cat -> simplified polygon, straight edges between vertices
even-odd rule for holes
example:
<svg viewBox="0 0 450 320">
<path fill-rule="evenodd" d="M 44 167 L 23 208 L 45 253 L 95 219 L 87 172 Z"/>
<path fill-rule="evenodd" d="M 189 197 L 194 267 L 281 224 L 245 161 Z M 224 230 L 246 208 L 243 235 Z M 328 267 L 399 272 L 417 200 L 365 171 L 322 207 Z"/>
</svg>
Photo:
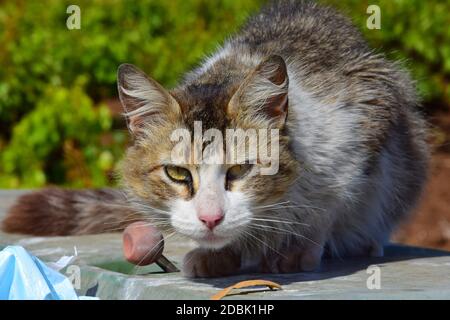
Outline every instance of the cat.
<svg viewBox="0 0 450 320">
<path fill-rule="evenodd" d="M 184 274 L 189 277 L 211 277 L 232 275 L 247 270 L 254 272 L 284 273 L 317 270 L 323 257 L 382 256 L 384 246 L 396 226 L 407 217 L 417 203 L 427 176 L 428 157 L 427 126 L 421 113 L 414 83 L 400 65 L 371 50 L 361 35 L 349 20 L 330 8 L 310 1 L 277 1 L 267 5 L 198 67 L 187 73 L 178 86 L 168 91 L 133 65 L 120 65 L 118 72 L 118 91 L 133 142 L 127 151 L 121 169 L 123 189 L 79 190 L 46 189 L 22 196 L 3 222 L 4 231 L 44 235 L 88 234 L 123 228 L 134 219 L 150 221 L 163 230 L 176 232 L 197 242 L 199 247 L 186 254 L 183 265 Z M 226 129 L 270 129 L 279 132 L 277 173 L 270 175 L 260 174 L 264 165 L 260 161 L 235 164 L 175 163 L 171 155 L 176 142 L 170 139 L 173 132 L 181 128 L 192 133 L 196 122 L 201 124 L 202 130 L 215 129 L 225 134 Z"/>
</svg>

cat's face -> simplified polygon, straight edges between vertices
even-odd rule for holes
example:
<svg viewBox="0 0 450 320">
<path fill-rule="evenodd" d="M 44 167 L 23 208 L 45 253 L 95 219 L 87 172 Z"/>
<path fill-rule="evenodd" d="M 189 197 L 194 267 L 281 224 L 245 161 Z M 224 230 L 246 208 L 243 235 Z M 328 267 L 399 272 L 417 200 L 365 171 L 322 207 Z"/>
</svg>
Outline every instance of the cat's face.
<svg viewBox="0 0 450 320">
<path fill-rule="evenodd" d="M 297 164 L 289 148 L 289 141 L 284 129 L 287 112 L 287 76 L 284 62 L 277 57 L 266 60 L 241 83 L 234 86 L 225 86 L 218 84 L 198 84 L 181 87 L 169 93 L 155 82 L 130 65 L 121 66 L 119 70 L 119 91 L 126 113 L 130 130 L 136 140 L 129 149 L 123 163 L 123 180 L 134 199 L 138 209 L 151 215 L 155 224 L 167 229 L 172 229 L 196 241 L 203 247 L 220 248 L 241 237 L 247 237 L 252 224 L 265 205 L 277 202 L 286 193 L 297 174 Z M 266 85 L 267 92 L 262 91 Z"/>
</svg>

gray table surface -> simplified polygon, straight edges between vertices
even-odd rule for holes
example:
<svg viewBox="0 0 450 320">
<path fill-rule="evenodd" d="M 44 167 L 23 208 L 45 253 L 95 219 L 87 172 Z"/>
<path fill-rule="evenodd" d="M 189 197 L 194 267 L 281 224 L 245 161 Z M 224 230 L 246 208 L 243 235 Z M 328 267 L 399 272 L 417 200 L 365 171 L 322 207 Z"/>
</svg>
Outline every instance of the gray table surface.
<svg viewBox="0 0 450 320">
<path fill-rule="evenodd" d="M 38 257 L 47 262 L 55 261 L 64 255 L 73 255 L 75 246 L 78 255 L 73 264 L 80 272 L 80 285 L 77 289 L 79 294 L 93 294 L 102 299 L 208 299 L 221 289 L 242 280 L 257 279 L 271 280 L 282 285 L 283 290 L 275 291 L 256 289 L 245 290 L 245 294 L 236 294 L 225 299 L 450 299 L 450 252 L 403 246 L 394 244 L 386 247 L 385 258 L 363 258 L 344 260 L 325 260 L 319 272 L 275 275 L 259 274 L 250 274 L 213 279 L 203 279 L 193 280 L 184 278 L 180 273 L 163 273 L 156 266 L 136 268 L 125 262 L 122 255 L 121 234 L 108 234 L 85 236 L 47 237 L 35 237 L 0 233 L 0 248 L 10 245 L 21 245 Z M 178 264 L 186 252 L 193 248 L 194 244 L 174 238 L 166 240 L 165 255 Z M 25 191 L 9 190 L 0 190 L 0 220 L 17 196 Z M 374 276 L 371 266 L 375 266 L 380 276 L 380 288 L 369 289 L 367 284 Z M 68 272 L 68 268 L 61 271 Z"/>
</svg>

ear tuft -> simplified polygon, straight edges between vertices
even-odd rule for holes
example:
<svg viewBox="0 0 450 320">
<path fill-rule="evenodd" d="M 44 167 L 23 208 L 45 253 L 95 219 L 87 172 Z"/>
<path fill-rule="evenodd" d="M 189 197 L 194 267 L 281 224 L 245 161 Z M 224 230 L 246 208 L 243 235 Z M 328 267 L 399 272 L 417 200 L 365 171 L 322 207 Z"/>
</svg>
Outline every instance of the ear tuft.
<svg viewBox="0 0 450 320">
<path fill-rule="evenodd" d="M 277 55 L 272 55 L 258 65 L 252 73 L 248 75 L 231 99 L 228 106 L 227 112 L 229 116 L 235 117 L 240 113 L 246 116 L 252 116 L 259 119 L 263 116 L 278 127 L 284 126 L 288 109 L 288 88 L 289 82 L 286 64 L 283 58 Z"/>
<path fill-rule="evenodd" d="M 180 111 L 178 104 L 172 96 L 158 83 L 154 80 L 150 78 L 143 72 L 131 64 L 121 64 L 118 69 L 118 89 L 120 100 L 124 109 L 124 116 L 126 117 L 128 127 L 133 134 L 139 133 L 145 125 L 161 123 L 169 116 L 174 115 L 178 115 Z"/>
</svg>

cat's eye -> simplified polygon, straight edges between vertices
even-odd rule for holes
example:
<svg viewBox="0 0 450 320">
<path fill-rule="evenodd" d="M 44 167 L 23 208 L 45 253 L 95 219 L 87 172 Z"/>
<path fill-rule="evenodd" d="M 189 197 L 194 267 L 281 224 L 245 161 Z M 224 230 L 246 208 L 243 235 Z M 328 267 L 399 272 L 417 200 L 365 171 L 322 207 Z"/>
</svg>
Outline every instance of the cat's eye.
<svg viewBox="0 0 450 320">
<path fill-rule="evenodd" d="M 227 180 L 231 181 L 234 180 L 239 179 L 245 176 L 250 170 L 252 166 L 251 164 L 239 164 L 241 165 L 236 165 L 228 169 L 227 174 Z"/>
<path fill-rule="evenodd" d="M 190 182 L 192 179 L 191 174 L 189 170 L 185 168 L 177 166 L 168 165 L 164 167 L 165 172 L 170 179 L 177 182 Z"/>
</svg>

